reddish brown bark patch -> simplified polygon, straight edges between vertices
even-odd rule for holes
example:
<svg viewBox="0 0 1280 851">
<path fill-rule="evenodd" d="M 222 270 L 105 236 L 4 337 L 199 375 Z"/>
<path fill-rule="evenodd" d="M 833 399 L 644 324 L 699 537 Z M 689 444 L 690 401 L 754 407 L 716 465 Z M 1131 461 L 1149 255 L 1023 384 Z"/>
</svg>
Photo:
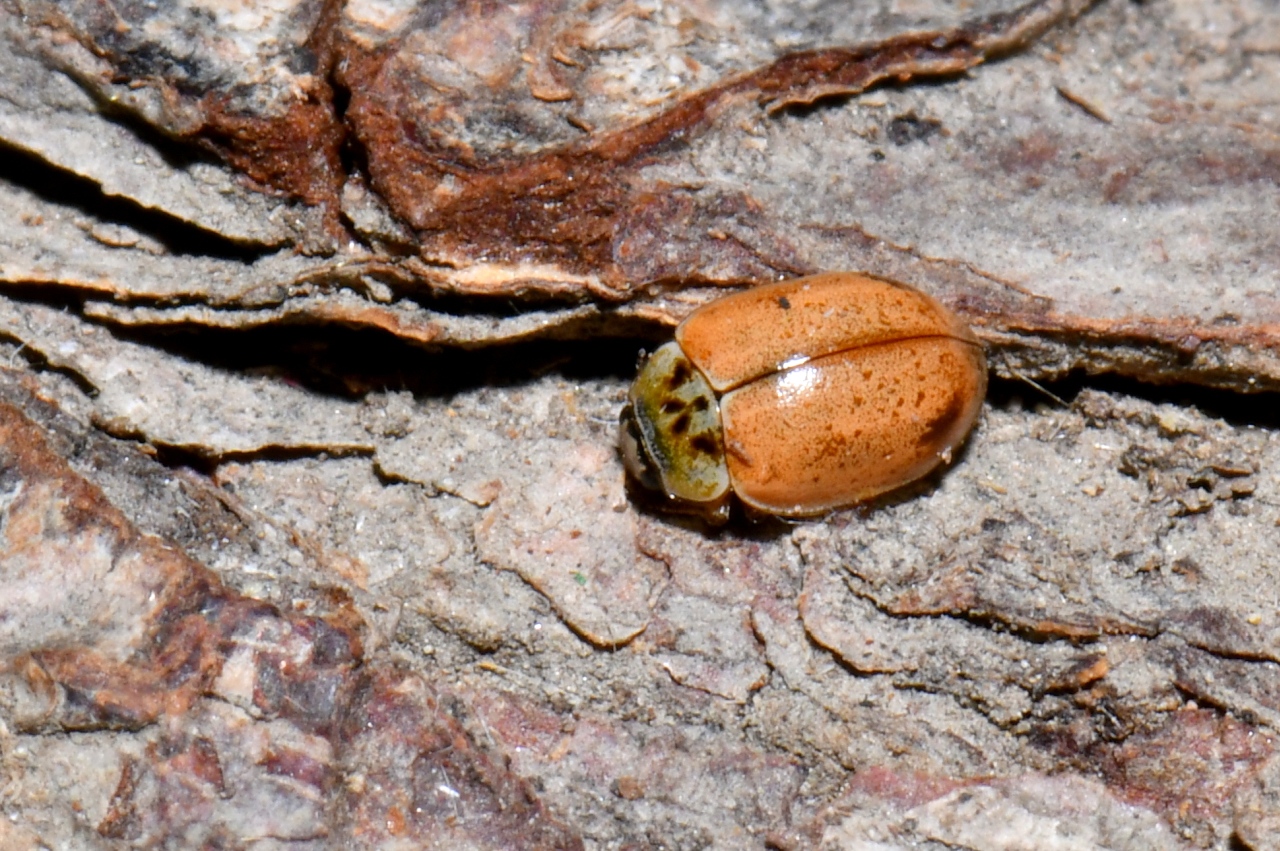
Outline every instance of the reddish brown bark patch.
<svg viewBox="0 0 1280 851">
<path fill-rule="evenodd" d="M 674 157 L 729 110 L 754 101 L 773 111 L 826 97 L 858 93 L 881 81 L 954 74 L 981 63 L 991 54 L 1031 38 L 1070 11 L 1059 5 L 1035 4 L 946 31 L 908 34 L 866 46 L 812 50 L 786 55 L 755 71 L 734 77 L 680 99 L 653 116 L 626 126 L 592 131 L 586 140 L 532 152 L 482 155 L 447 129 L 459 121 L 445 81 L 435 87 L 443 96 L 410 84 L 417 68 L 396 41 L 371 51 L 352 40 L 343 46 L 342 83 L 353 93 L 347 116 L 367 158 L 372 182 L 396 214 L 419 232 L 423 256 L 450 263 L 485 261 L 554 264 L 570 273 L 596 273 L 621 298 L 633 283 L 661 279 L 663 258 L 656 269 L 623 268 L 619 263 L 618 226 L 647 193 L 671 191 L 645 186 L 640 169 Z M 501 74 L 492 81 L 490 113 L 511 95 Z M 728 278 L 748 279 L 759 273 L 749 266 L 728 272 Z M 686 263 L 685 275 L 705 275 L 696 263 Z M 708 233 L 700 240 L 713 245 L 718 236 Z M 518 101 L 512 101 L 510 114 L 519 115 Z"/>
<path fill-rule="evenodd" d="M 347 758 L 365 767 L 358 782 L 365 794 L 349 795 L 344 803 L 351 830 L 367 846 L 378 847 L 382 843 L 408 840 L 429 841 L 437 847 L 460 846 L 523 849 L 582 849 L 582 840 L 549 818 L 528 784 L 514 776 L 492 757 L 478 749 L 449 710 L 444 699 L 416 677 L 381 668 L 370 673 L 348 715 L 341 734 Z"/>
<path fill-rule="evenodd" d="M 1214 839 L 1214 825 L 1238 791 L 1253 782 L 1260 768 L 1275 751 L 1275 737 L 1229 717 L 1210 710 L 1190 708 L 1171 713 L 1163 727 L 1127 738 L 1124 743 L 1101 754 L 1102 774 L 1109 786 L 1128 802 L 1161 811 L 1181 835 L 1207 845 Z"/>
<path fill-rule="evenodd" d="M 327 84 L 318 84 L 305 100 L 290 105 L 282 116 L 269 118 L 244 114 L 228 106 L 226 98 L 215 94 L 206 95 L 201 101 L 205 121 L 201 128 L 189 135 L 193 140 L 215 152 L 231 166 L 264 187 L 283 192 L 309 205 L 331 208 L 334 219 L 328 224 L 336 229 L 338 197 L 344 177 L 339 154 L 345 133 L 334 112 L 332 91 Z"/>
<path fill-rule="evenodd" d="M 33 27 L 46 27 L 47 56 L 108 104 L 148 127 L 211 152 L 266 191 L 278 192 L 324 210 L 324 231 L 308 241 L 319 250 L 346 236 L 339 218 L 339 191 L 345 179 L 339 154 L 345 134 L 328 80 L 333 28 L 340 4 L 323 2 L 261 7 L 199 9 L 167 5 L 128 4 L 104 9 L 93 3 L 71 6 L 35 2 L 22 9 Z M 86 52 L 66 49 L 76 43 Z"/>
<path fill-rule="evenodd" d="M 51 446 L 49 436 L 14 406 L 0 402 L 0 671 L 10 677 L 4 714 L 20 732 L 112 729 L 136 731 L 120 755 L 120 780 L 97 826 L 99 835 L 144 846 L 236 846 L 267 835 L 282 841 L 333 838 L 344 847 L 357 847 L 373 836 L 408 837 L 433 847 L 581 848 L 581 841 L 549 815 L 531 788 L 496 757 L 478 749 L 453 715 L 456 701 L 443 701 L 415 676 L 388 669 L 365 658 L 364 623 L 341 592 L 328 594 L 331 613 L 323 617 L 286 616 L 273 606 L 229 591 L 212 573 L 163 540 L 139 533 L 99 489 L 77 475 Z M 345 766 L 357 775 L 339 783 Z"/>
</svg>

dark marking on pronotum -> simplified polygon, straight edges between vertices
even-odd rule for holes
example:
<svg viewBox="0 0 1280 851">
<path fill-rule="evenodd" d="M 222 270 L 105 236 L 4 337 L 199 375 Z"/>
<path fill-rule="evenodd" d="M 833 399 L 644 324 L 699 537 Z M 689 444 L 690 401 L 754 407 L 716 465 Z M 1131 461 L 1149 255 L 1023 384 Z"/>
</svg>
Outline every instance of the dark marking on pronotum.
<svg viewBox="0 0 1280 851">
<path fill-rule="evenodd" d="M 673 389 L 677 389 L 689 381 L 692 375 L 691 367 L 688 363 L 682 360 L 677 360 L 673 366 L 672 371 L 668 379 L 668 385 Z"/>
<path fill-rule="evenodd" d="M 712 435 L 705 432 L 696 435 L 691 438 L 689 442 L 690 448 L 697 452 L 707 455 L 718 455 L 720 450 L 719 442 Z"/>
<path fill-rule="evenodd" d="M 683 410 L 687 407 L 686 403 L 677 399 L 667 399 L 661 404 L 660 409 L 661 413 L 669 415 L 674 414 Z"/>
<path fill-rule="evenodd" d="M 686 411 L 681 413 L 672 423 L 670 427 L 671 431 L 677 435 L 682 435 L 687 432 L 691 424 L 691 418 L 689 413 Z"/>
</svg>

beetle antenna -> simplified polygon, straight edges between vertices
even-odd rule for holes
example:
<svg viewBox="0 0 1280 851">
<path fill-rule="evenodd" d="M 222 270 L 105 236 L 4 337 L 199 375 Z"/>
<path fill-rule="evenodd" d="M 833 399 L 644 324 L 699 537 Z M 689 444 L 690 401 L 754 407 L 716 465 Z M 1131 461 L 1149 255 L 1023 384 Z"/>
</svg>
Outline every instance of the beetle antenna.
<svg viewBox="0 0 1280 851">
<path fill-rule="evenodd" d="M 1019 380 L 1027 384 L 1058 404 L 1064 408 L 1070 407 L 1069 403 L 1040 384 L 1031 378 L 1015 370 L 1011 370 L 1011 374 Z"/>
</svg>

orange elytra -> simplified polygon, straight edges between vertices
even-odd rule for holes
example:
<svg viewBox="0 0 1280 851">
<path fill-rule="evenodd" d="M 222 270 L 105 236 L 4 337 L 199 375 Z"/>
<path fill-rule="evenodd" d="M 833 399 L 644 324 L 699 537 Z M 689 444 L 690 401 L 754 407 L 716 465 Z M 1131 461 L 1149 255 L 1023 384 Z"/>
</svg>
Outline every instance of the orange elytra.
<svg viewBox="0 0 1280 851">
<path fill-rule="evenodd" d="M 760 286 L 713 301 L 693 312 L 676 328 L 675 341 L 658 348 L 642 365 L 620 419 L 620 447 L 627 471 L 635 485 L 656 495 L 662 507 L 722 522 L 728 517 L 730 492 L 753 512 L 790 517 L 810 517 L 860 503 L 913 482 L 949 460 L 979 416 L 988 378 L 982 345 L 964 323 L 932 297 L 904 284 L 854 273 L 829 273 Z"/>
</svg>

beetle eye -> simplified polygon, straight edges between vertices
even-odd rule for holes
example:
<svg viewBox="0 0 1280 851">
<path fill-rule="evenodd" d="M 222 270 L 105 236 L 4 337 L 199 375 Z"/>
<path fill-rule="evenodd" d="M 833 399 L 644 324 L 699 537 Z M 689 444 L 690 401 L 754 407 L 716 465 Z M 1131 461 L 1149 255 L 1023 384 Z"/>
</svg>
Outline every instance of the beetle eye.
<svg viewBox="0 0 1280 851">
<path fill-rule="evenodd" d="M 625 469 L 633 481 L 646 490 L 659 493 L 663 492 L 660 474 L 654 461 L 647 449 L 641 435 L 639 425 L 636 419 L 634 406 L 628 402 L 620 414 L 618 440 L 619 449 Z"/>
</svg>

